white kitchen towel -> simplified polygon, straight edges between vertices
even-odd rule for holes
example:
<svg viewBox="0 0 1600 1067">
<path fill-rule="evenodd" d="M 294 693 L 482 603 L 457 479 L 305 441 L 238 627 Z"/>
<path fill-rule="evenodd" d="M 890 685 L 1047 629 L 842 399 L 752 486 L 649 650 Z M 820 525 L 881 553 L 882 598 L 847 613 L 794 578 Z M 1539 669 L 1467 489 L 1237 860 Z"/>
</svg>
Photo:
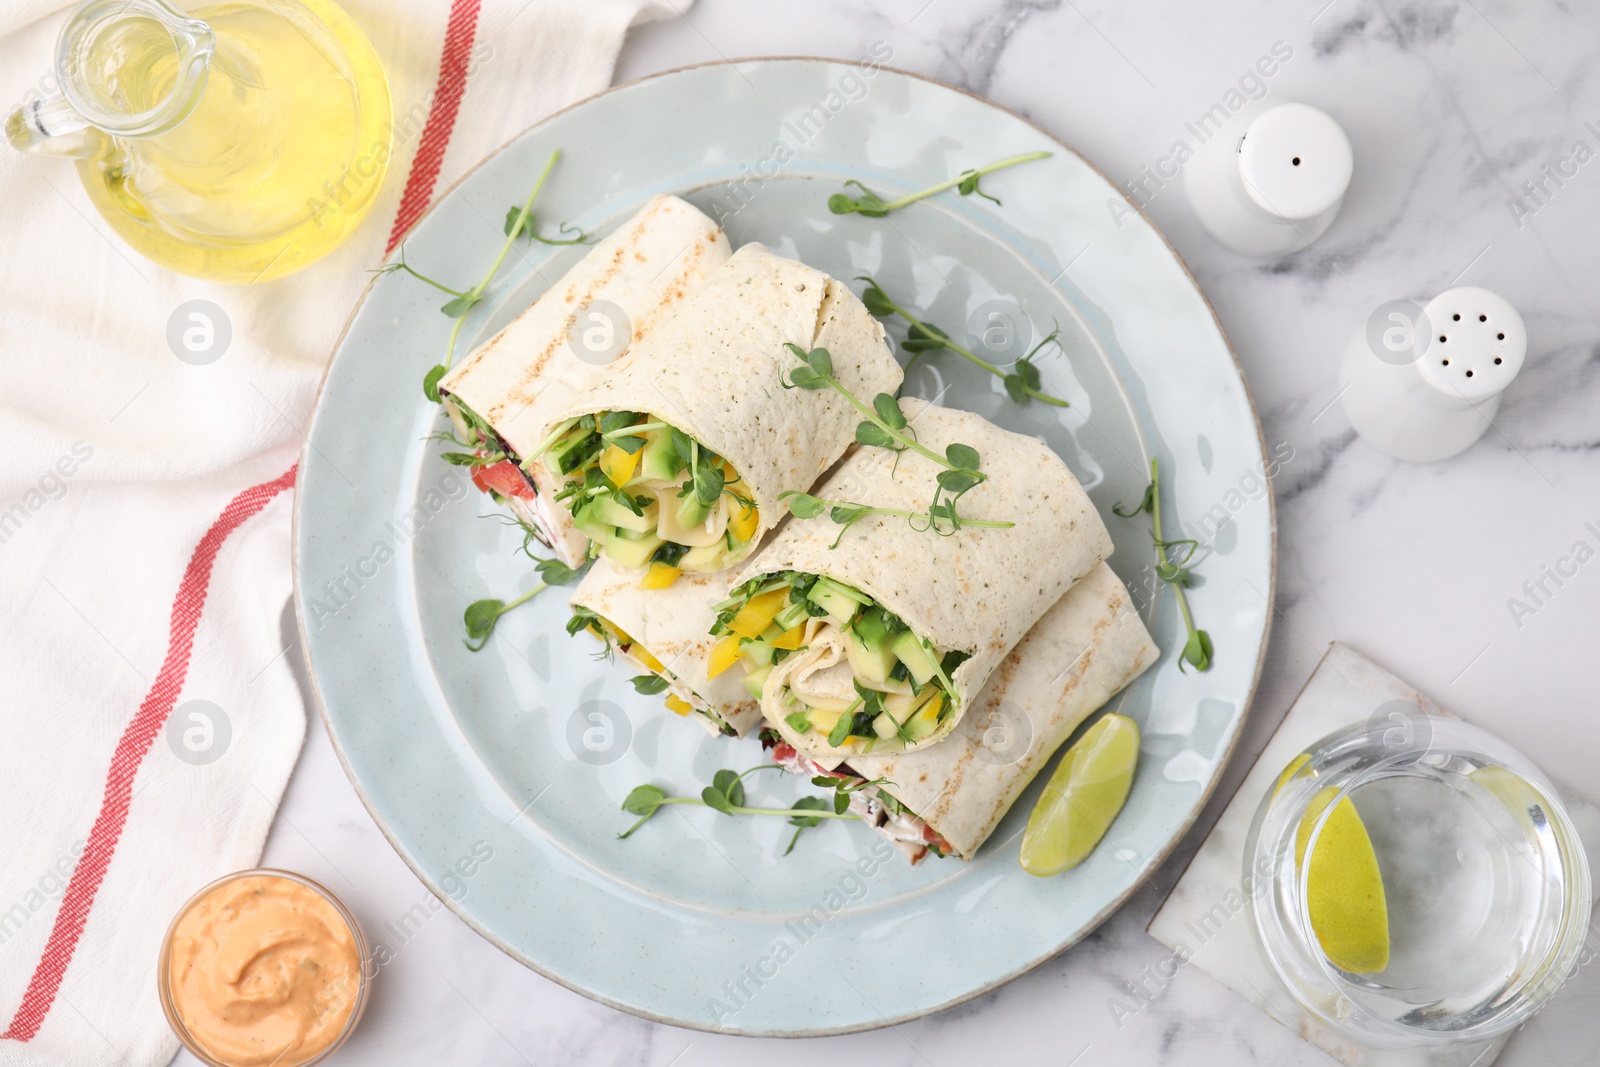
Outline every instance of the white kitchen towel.
<svg viewBox="0 0 1600 1067">
<path fill-rule="evenodd" d="M 356 299 L 397 238 L 478 159 L 549 112 L 606 87 L 626 28 L 688 6 L 684 0 L 344 0 L 383 58 L 398 119 L 394 158 L 380 202 L 348 244 L 304 272 L 249 288 L 200 282 L 160 269 L 121 244 L 92 208 L 68 161 L 0 151 L 0 521 L 0 1061 L 2 1065 L 164 1064 L 177 1049 L 155 998 L 155 965 L 162 932 L 185 898 L 214 876 L 255 863 L 302 740 L 306 713 L 286 661 L 290 491 L 322 369 Z M 31 94 L 51 92 L 53 43 L 70 7 L 59 0 L 11 0 L 0 13 L 0 100 L 8 111 Z M 166 338 L 176 309 L 197 298 L 220 307 L 232 337 L 219 359 L 202 366 L 179 360 Z"/>
</svg>

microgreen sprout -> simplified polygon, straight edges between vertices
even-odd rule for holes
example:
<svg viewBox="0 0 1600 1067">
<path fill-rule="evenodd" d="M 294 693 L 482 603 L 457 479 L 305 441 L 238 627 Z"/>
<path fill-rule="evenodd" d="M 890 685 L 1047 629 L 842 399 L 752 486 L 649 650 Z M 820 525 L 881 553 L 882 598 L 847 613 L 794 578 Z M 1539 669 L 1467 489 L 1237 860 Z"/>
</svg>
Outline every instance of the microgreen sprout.
<svg viewBox="0 0 1600 1067">
<path fill-rule="evenodd" d="M 580 228 L 570 226 L 564 222 L 560 224 L 558 229 L 561 234 L 573 233 L 577 236 L 554 238 L 538 234 L 533 216 L 529 215 L 523 220 L 523 207 L 513 204 L 508 209 L 503 228 L 503 232 L 509 237 L 513 237 L 513 230 L 517 228 L 517 235 L 551 246 L 560 246 L 589 243 L 593 239 Z"/>
<path fill-rule="evenodd" d="M 789 822 L 797 828 L 783 854 L 787 855 L 792 851 L 801 831 L 806 828 L 818 826 L 831 807 L 834 817 L 843 817 L 848 810 L 851 794 L 869 786 L 886 785 L 887 779 L 883 778 L 867 781 L 860 779 L 827 775 L 812 776 L 812 784 L 822 788 L 833 788 L 834 794 L 831 802 L 822 797 L 810 796 L 797 799 L 794 809 L 805 809 L 813 814 L 791 816 Z M 879 793 L 880 798 L 887 795 Z"/>
<path fill-rule="evenodd" d="M 1054 330 L 1037 344 L 1026 356 L 1020 357 L 1009 371 L 977 355 L 969 349 L 958 344 L 943 330 L 935 324 L 922 320 L 891 299 L 879 284 L 870 276 L 858 276 L 857 280 L 868 283 L 861 299 L 872 315 L 881 318 L 897 316 L 908 322 L 908 334 L 902 345 L 903 350 L 914 353 L 907 370 L 926 352 L 949 349 L 1002 380 L 1008 395 L 1015 403 L 1025 404 L 1032 398 L 1061 408 L 1070 407 L 1067 400 L 1042 392 L 1040 373 L 1032 358 L 1048 344 L 1059 343 L 1059 329 Z"/>
<path fill-rule="evenodd" d="M 976 194 L 999 205 L 1001 201 L 981 190 L 979 183 L 983 176 L 1014 165 L 1049 157 L 1051 152 L 1037 151 L 1010 157 L 979 167 L 962 171 L 958 176 L 893 201 L 886 202 L 857 180 L 849 180 L 844 184 L 860 190 L 861 196 L 852 196 L 846 193 L 835 193 L 828 198 L 829 212 L 840 215 L 853 213 L 873 218 L 879 218 L 908 205 L 955 187 L 962 196 Z"/>
<path fill-rule="evenodd" d="M 484 277 L 470 289 L 462 291 L 451 288 L 421 273 L 406 262 L 403 245 L 399 262 L 380 267 L 375 273 L 382 274 L 403 271 L 452 297 L 440 309 L 443 314 L 455 320 L 443 360 L 431 368 L 425 376 L 423 386 L 425 397 L 436 404 L 440 401 L 438 384 L 450 368 L 466 315 L 481 302 L 518 237 L 526 233 L 532 236 L 532 207 L 560 156 L 560 150 L 555 150 L 547 162 L 527 200 L 518 207 L 513 207 L 506 220 L 505 239 L 498 255 Z M 570 243 L 574 242 L 537 238 L 548 243 Z M 579 231 L 579 241 L 585 236 Z M 561 232 L 567 232 L 564 224 Z"/>
<path fill-rule="evenodd" d="M 670 685 L 670 681 L 665 677 L 654 674 L 646 674 L 632 677 L 630 681 L 636 692 L 642 695 L 654 695 L 665 691 Z"/>
<path fill-rule="evenodd" d="M 1188 565 L 1199 544 L 1193 539 L 1164 540 L 1162 533 L 1160 481 L 1158 460 L 1153 457 L 1150 464 L 1151 477 L 1140 504 L 1136 507 L 1125 511 L 1120 504 L 1113 508 L 1115 514 L 1126 519 L 1145 513 L 1151 514 L 1152 535 L 1157 557 L 1156 575 L 1173 589 L 1187 632 L 1187 638 L 1180 660 L 1180 670 L 1185 662 L 1204 672 L 1211 667 L 1213 648 L 1209 634 L 1195 625 L 1185 591 L 1190 584 L 1192 575 Z M 1182 554 L 1174 559 L 1169 549 L 1183 549 Z"/>
<path fill-rule="evenodd" d="M 450 451 L 440 453 L 439 458 L 449 465 L 483 468 L 491 466 L 509 458 L 509 454 L 504 445 L 494 434 L 480 431 L 475 427 L 468 427 L 468 440 L 456 435 L 453 428 L 427 435 L 424 440 L 438 441 L 464 449 L 473 450 L 468 452 Z"/>
<path fill-rule="evenodd" d="M 535 554 L 534 545 L 547 549 L 550 548 L 539 531 L 521 518 L 514 515 L 509 515 L 490 513 L 479 518 L 492 519 L 517 528 L 524 540 L 517 550 L 536 562 L 542 562 L 541 557 Z M 499 495 L 491 490 L 491 494 L 500 500 Z"/>
<path fill-rule="evenodd" d="M 478 600 L 469 605 L 464 614 L 464 621 L 467 637 L 464 643 L 470 651 L 479 651 L 486 645 L 500 617 L 531 599 L 549 586 L 568 584 L 578 576 L 579 571 L 568 567 L 558 559 L 542 559 L 535 566 L 541 579 L 526 592 L 509 602 L 494 598 Z"/>
<path fill-rule="evenodd" d="M 904 518 L 917 533 L 931 531 L 946 536 L 964 527 L 1003 529 L 1015 527 L 1013 522 L 966 519 L 960 516 L 950 502 L 940 503 L 923 512 L 878 507 L 851 502 L 826 500 L 805 493 L 790 491 L 779 496 L 786 500 L 790 513 L 801 519 L 813 518 L 826 512 L 832 520 L 842 528 L 830 548 L 836 548 L 851 525 L 870 515 Z"/>
<path fill-rule="evenodd" d="M 847 811 L 849 801 L 848 792 L 862 786 L 840 780 L 832 803 L 821 797 L 802 798 L 789 808 L 752 807 L 745 804 L 746 796 L 742 779 L 760 770 L 783 770 L 778 764 L 763 764 L 742 772 L 725 769 L 718 770 L 713 777 L 713 784 L 703 788 L 698 797 L 674 797 L 658 786 L 651 784 L 640 785 L 631 791 L 622 804 L 622 810 L 640 817 L 618 838 L 627 838 L 662 807 L 669 804 L 683 804 L 707 807 L 726 815 L 774 816 L 787 818 L 797 829 L 784 854 L 792 850 L 800 829 L 818 825 L 823 818 L 856 820 L 860 817 Z M 814 783 L 835 786 L 835 780 L 812 779 Z"/>
<path fill-rule="evenodd" d="M 722 470 L 717 464 L 718 457 L 708 450 L 702 449 L 698 442 L 674 427 L 670 430 L 673 450 L 686 465 L 692 478 L 680 489 L 679 497 L 687 496 L 693 490 L 699 503 L 708 508 L 715 504 L 722 493 L 725 479 Z"/>
<path fill-rule="evenodd" d="M 988 478 L 980 469 L 981 456 L 970 444 L 951 443 L 942 455 L 918 442 L 897 399 L 888 393 L 878 393 L 869 408 L 834 376 L 830 352 L 825 348 L 802 349 L 791 342 L 784 346 L 803 363 L 791 371 L 783 387 L 809 390 L 834 389 L 866 418 L 855 430 L 855 439 L 860 445 L 885 448 L 898 453 L 911 449 L 943 468 L 936 477 L 936 487 L 927 514 L 927 524 L 918 529 L 950 534 L 963 525 L 986 525 L 959 518 L 955 507 L 961 496 Z M 843 502 L 843 519 L 835 512 L 834 521 L 846 526 L 864 515 L 847 510 L 864 506 Z M 832 504 L 822 504 L 812 513 L 811 518 Z M 948 524 L 948 529 L 938 526 L 942 519 Z"/>
<path fill-rule="evenodd" d="M 603 642 L 603 648 L 594 654 L 592 658 L 609 660 L 613 658 L 614 651 L 611 631 L 605 627 L 600 616 L 591 609 L 580 605 L 572 605 L 571 615 L 565 627 L 568 636 L 576 636 L 580 631 L 588 630 Z"/>
<path fill-rule="evenodd" d="M 441 452 L 438 459 L 449 465 L 480 467 L 488 466 L 506 458 L 505 453 L 490 453 L 483 455 L 475 453 L 453 452 Z"/>
</svg>

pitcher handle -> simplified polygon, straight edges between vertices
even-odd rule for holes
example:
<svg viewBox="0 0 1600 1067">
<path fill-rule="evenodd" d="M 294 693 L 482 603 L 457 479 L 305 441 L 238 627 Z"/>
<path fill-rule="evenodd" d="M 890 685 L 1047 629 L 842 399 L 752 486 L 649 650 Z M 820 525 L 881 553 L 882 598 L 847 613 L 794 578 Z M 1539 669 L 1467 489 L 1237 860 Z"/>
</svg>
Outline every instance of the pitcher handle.
<svg viewBox="0 0 1600 1067">
<path fill-rule="evenodd" d="M 20 151 L 82 157 L 91 155 L 106 144 L 96 131 L 115 137 L 144 137 L 160 134 L 182 122 L 193 109 L 205 89 L 210 62 L 216 46 L 216 38 L 207 23 L 186 16 L 164 0 L 84 0 L 64 26 L 58 39 L 55 71 L 62 93 L 26 100 L 4 120 L 7 140 Z M 100 87 L 85 81 L 82 73 L 95 68 L 90 58 L 97 43 L 134 23 L 141 19 L 157 25 L 170 41 L 177 71 L 172 88 L 164 98 L 144 110 L 132 111 L 97 91 Z"/>
<path fill-rule="evenodd" d="M 92 125 L 78 113 L 63 96 L 58 94 L 48 97 L 38 97 L 26 101 L 11 112 L 4 124 L 5 135 L 12 147 L 24 152 L 72 156 L 80 156 L 89 154 L 87 139 L 80 134 Z"/>
</svg>

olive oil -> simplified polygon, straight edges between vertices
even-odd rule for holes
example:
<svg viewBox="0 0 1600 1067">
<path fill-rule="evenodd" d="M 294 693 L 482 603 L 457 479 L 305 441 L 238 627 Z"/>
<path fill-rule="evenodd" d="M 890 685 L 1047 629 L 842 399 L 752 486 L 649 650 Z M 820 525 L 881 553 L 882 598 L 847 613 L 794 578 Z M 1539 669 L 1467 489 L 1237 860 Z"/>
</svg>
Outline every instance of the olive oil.
<svg viewBox="0 0 1600 1067">
<path fill-rule="evenodd" d="M 328 0 L 253 0 L 194 8 L 187 15 L 208 25 L 216 41 L 191 108 L 169 130 L 145 136 L 121 137 L 89 129 L 89 154 L 77 160 L 81 180 L 99 210 L 123 239 L 153 261 L 188 275 L 245 283 L 283 276 L 327 254 L 355 229 L 374 202 L 388 166 L 391 139 L 390 104 L 386 82 L 373 46 L 344 12 Z M 96 109 L 129 115 L 157 107 L 185 89 L 188 59 L 160 20 L 133 15 L 86 41 L 79 77 Z"/>
</svg>

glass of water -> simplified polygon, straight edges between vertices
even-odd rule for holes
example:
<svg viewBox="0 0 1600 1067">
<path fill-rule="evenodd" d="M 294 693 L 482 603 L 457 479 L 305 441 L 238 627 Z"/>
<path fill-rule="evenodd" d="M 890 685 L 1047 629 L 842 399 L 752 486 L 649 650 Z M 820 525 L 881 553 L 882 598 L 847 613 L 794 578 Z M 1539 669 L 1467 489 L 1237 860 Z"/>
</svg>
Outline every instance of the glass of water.
<svg viewBox="0 0 1600 1067">
<path fill-rule="evenodd" d="M 1287 989 L 1313 1016 L 1361 1045 L 1396 1048 L 1485 1040 L 1509 1031 L 1536 1013 L 1576 969 L 1592 905 L 1589 866 L 1575 828 L 1553 786 L 1526 758 L 1496 737 L 1468 724 L 1411 710 L 1398 723 L 1385 720 L 1342 730 L 1312 745 L 1262 801 L 1245 848 L 1246 871 L 1256 887 L 1252 902 L 1256 929 L 1267 960 Z M 1387 962 L 1371 973 L 1352 973 L 1330 959 L 1313 925 L 1309 885 L 1319 840 L 1345 799 L 1356 808 L 1381 876 L 1388 942 Z M 1348 843 L 1351 822 L 1346 806 L 1341 832 Z"/>
</svg>

